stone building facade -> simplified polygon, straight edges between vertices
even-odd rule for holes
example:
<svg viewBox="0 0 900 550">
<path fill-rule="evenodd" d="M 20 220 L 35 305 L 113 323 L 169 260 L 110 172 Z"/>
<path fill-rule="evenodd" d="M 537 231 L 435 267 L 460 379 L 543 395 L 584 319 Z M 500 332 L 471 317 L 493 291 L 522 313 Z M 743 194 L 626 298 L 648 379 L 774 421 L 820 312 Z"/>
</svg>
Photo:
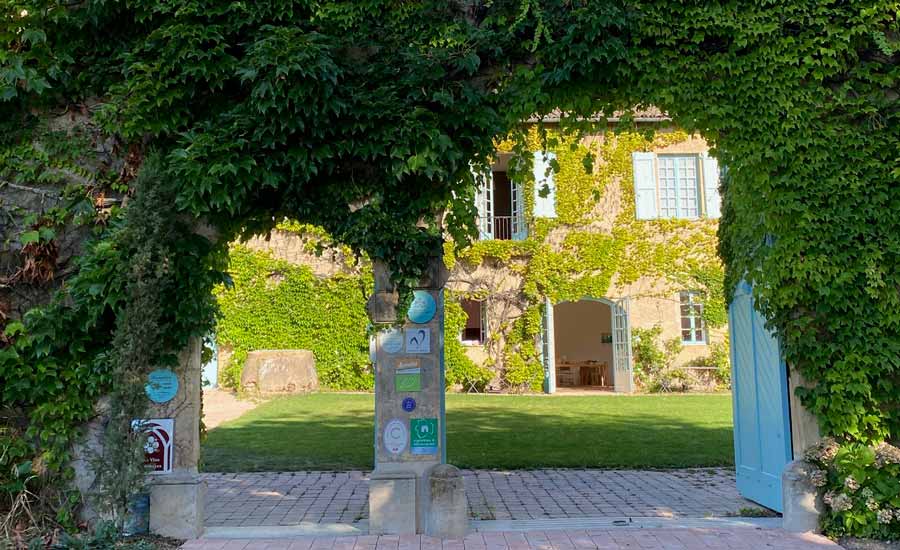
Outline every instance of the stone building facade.
<svg viewBox="0 0 900 550">
<path fill-rule="evenodd" d="M 627 392 L 639 390 L 647 381 L 635 364 L 632 352 L 636 338 L 655 328 L 657 346 L 671 345 L 674 353 L 669 367 L 695 370 L 701 379 L 713 346 L 727 344 L 721 265 L 716 253 L 719 210 L 719 168 L 704 140 L 669 126 L 666 118 L 658 113 L 640 118 L 636 128 L 621 132 L 611 120 L 606 129 L 579 139 L 567 137 L 550 124 L 549 141 L 533 133 L 527 138 L 532 157 L 522 162 L 501 142 L 490 174 L 483 174 L 476 195 L 479 238 L 460 250 L 451 241 L 445 244 L 445 261 L 451 273 L 446 289 L 448 381 L 460 391 L 569 391 L 573 388 Z M 277 231 L 267 238 L 255 238 L 243 245 L 310 269 L 321 278 L 357 272 L 349 252 L 327 247 L 324 254 L 316 248 L 319 236 Z"/>
<path fill-rule="evenodd" d="M 551 131 L 549 144 L 531 135 L 529 147 L 533 152 L 530 169 L 511 166 L 517 161 L 501 147 L 475 198 L 479 216 L 479 240 L 463 251 L 447 246 L 447 262 L 452 268 L 448 289 L 467 316 L 459 337 L 464 355 L 473 363 L 491 370 L 487 390 L 542 389 L 549 392 L 574 388 L 632 392 L 636 387 L 632 350 L 635 337 L 656 326 L 658 345 L 671 344 L 674 356 L 670 365 L 703 376 L 712 345 L 724 345 L 727 331 L 721 287 L 723 269 L 716 255 L 718 219 L 720 215 L 719 167 L 704 140 L 669 127 L 663 115 L 643 119 L 636 130 L 619 133 L 611 120 L 606 131 L 575 140 Z"/>
</svg>

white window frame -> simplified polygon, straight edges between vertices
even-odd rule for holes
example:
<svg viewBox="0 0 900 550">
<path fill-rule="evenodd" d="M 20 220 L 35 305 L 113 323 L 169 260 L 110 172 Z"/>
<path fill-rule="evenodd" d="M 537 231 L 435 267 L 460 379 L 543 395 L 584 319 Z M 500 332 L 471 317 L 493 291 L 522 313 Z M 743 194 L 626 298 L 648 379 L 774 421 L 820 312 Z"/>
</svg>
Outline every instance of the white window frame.
<svg viewBox="0 0 900 550">
<path fill-rule="evenodd" d="M 679 332 L 679 336 L 682 344 L 687 346 L 696 345 L 707 345 L 709 340 L 708 331 L 706 324 L 702 316 L 702 312 L 704 305 L 699 299 L 700 293 L 696 291 L 683 291 L 678 294 Z M 690 319 L 690 339 L 685 340 L 683 331 L 689 330 L 683 327 L 684 319 Z M 699 329 L 702 334 L 702 339 L 697 340 L 696 334 Z M 685 305 L 689 308 L 686 316 L 682 309 Z M 699 306 L 700 312 L 698 313 L 694 311 L 695 306 Z M 687 297 L 687 303 L 683 302 L 685 297 Z"/>
<path fill-rule="evenodd" d="M 702 168 L 700 162 L 700 156 L 693 154 L 656 154 L 655 177 L 658 201 L 658 214 L 660 219 L 682 219 L 695 220 L 705 216 L 706 212 L 703 203 L 704 196 L 701 187 L 701 180 L 700 173 Z M 694 190 L 695 215 L 688 215 L 683 212 L 682 202 L 684 189 L 684 179 L 681 174 L 683 168 L 685 168 L 685 163 L 693 164 L 694 174 L 692 186 Z M 668 207 L 664 205 L 663 192 L 665 188 L 662 179 L 663 161 L 673 161 L 675 214 L 671 216 Z"/>
</svg>

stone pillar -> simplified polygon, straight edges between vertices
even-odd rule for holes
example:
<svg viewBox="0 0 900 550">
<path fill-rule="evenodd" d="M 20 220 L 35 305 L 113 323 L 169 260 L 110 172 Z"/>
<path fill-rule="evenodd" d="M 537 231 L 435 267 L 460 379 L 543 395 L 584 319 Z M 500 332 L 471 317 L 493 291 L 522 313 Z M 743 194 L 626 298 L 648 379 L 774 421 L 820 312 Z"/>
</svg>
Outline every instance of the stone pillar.
<svg viewBox="0 0 900 550">
<path fill-rule="evenodd" d="M 814 414 L 804 407 L 797 396 L 795 390 L 799 387 L 812 387 L 796 369 L 789 366 L 789 397 L 793 459 L 801 459 L 805 450 L 819 442 L 821 438 L 818 421 Z"/>
<path fill-rule="evenodd" d="M 198 466 L 200 451 L 200 436 L 199 429 L 201 398 L 201 340 L 193 337 L 188 347 L 180 354 L 177 372 L 177 390 L 171 399 L 161 402 L 152 402 L 148 412 L 148 419 L 173 421 L 171 472 L 156 472 L 150 475 L 150 531 L 156 534 L 181 539 L 198 538 L 203 532 L 204 510 L 206 487 L 199 479 Z M 163 387 L 156 399 L 168 397 Z"/>
<path fill-rule="evenodd" d="M 428 471 L 446 461 L 444 399 L 445 388 L 443 354 L 443 287 L 448 273 L 437 255 L 429 265 L 426 276 L 422 280 L 401 326 L 388 327 L 397 321 L 397 294 L 390 283 L 388 267 L 379 261 L 375 263 L 375 292 L 369 302 L 369 313 L 374 323 L 387 327 L 376 334 L 373 344 L 375 367 L 375 469 L 371 477 L 369 505 L 370 513 L 369 527 L 372 534 L 394 534 L 423 533 L 429 512 Z"/>
</svg>

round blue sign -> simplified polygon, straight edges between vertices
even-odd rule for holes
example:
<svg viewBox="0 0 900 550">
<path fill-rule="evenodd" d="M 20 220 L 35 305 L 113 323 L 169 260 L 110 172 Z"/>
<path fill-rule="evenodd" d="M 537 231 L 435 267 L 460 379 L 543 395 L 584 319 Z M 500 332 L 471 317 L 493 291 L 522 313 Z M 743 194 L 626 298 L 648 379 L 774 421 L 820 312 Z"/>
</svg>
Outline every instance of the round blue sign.
<svg viewBox="0 0 900 550">
<path fill-rule="evenodd" d="M 408 310 L 407 317 L 414 323 L 421 324 L 428 323 L 434 317 L 436 310 L 436 306 L 435 301 L 431 294 L 427 291 L 417 289 L 414 293 L 414 298 Z"/>
<path fill-rule="evenodd" d="M 148 381 L 145 387 L 145 391 L 152 402 L 159 403 L 165 403 L 174 398 L 177 393 L 179 385 L 177 376 L 171 370 L 163 369 L 159 369 L 151 372 L 148 376 Z"/>
<path fill-rule="evenodd" d="M 405 397 L 402 402 L 402 407 L 404 411 L 408 412 L 412 412 L 416 407 L 416 402 L 414 398 L 410 397 Z"/>
</svg>

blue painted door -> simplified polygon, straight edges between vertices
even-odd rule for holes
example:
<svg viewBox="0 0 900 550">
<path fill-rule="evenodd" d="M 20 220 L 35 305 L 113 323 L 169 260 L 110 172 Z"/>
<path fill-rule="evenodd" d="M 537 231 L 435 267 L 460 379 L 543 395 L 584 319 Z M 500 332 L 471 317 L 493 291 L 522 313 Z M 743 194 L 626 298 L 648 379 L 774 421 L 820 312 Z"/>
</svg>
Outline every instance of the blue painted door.
<svg viewBox="0 0 900 550">
<path fill-rule="evenodd" d="M 734 418 L 734 438 L 736 473 L 738 490 L 744 497 L 777 511 L 782 512 L 781 473 L 792 457 L 787 373 L 778 341 L 766 328 L 764 318 L 755 310 L 750 285 L 741 282 L 729 307 Z"/>
</svg>

